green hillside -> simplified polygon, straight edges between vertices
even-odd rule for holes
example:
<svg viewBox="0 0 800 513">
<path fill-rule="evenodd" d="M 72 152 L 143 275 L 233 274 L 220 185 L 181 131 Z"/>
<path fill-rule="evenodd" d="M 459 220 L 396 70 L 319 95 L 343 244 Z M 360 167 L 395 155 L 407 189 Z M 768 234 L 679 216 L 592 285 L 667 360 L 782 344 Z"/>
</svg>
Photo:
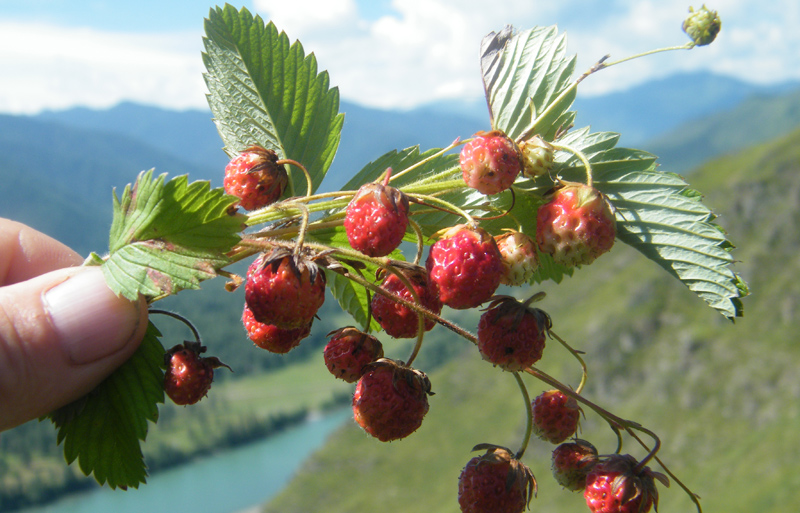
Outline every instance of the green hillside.
<svg viewBox="0 0 800 513">
<path fill-rule="evenodd" d="M 648 143 L 648 149 L 660 157 L 661 164 L 667 169 L 678 172 L 686 172 L 700 165 L 713 156 L 739 152 L 743 148 L 774 139 L 800 126 L 800 91 L 796 90 L 776 95 L 763 94 L 751 96 L 729 110 L 721 110 L 703 117 L 698 113 L 697 118 L 675 129 L 659 135 Z"/>
<path fill-rule="evenodd" d="M 800 498 L 800 464 L 793 449 L 800 431 L 800 382 L 797 377 L 800 348 L 794 343 L 800 299 L 800 260 L 798 256 L 800 213 L 800 131 L 784 138 L 708 164 L 692 174 L 692 184 L 707 193 L 706 203 L 715 207 L 732 240 L 737 242 L 738 269 L 754 291 L 745 301 L 747 316 L 733 324 L 723 319 L 660 269 L 622 245 L 560 285 L 543 287 L 549 294 L 540 305 L 553 317 L 554 331 L 585 352 L 591 375 L 584 395 L 621 416 L 637 421 L 660 434 L 663 444 L 660 455 L 674 473 L 702 497 L 704 511 L 781 513 L 792 510 Z M 517 447 L 524 427 L 524 411 L 512 377 L 483 362 L 472 347 L 468 353 L 430 376 L 436 395 L 431 398 L 431 410 L 419 431 L 405 440 L 385 445 L 364 434 L 354 423 L 345 427 L 310 461 L 287 489 L 264 508 L 264 512 L 457 512 L 457 478 L 474 444 L 487 442 Z M 539 479 L 539 496 L 531 503 L 531 511 L 585 511 L 582 495 L 561 491 L 549 474 L 551 445 L 534 439 L 524 459 Z M 579 370 L 555 343 L 550 343 L 540 368 L 576 385 Z M 614 434 L 589 411 L 581 434 L 605 453 L 615 449 Z M 661 491 L 661 512 L 694 511 L 694 506 L 676 485 Z M 644 452 L 628 438 L 624 449 L 640 458 Z M 526 378 L 533 396 L 544 388 L 532 378 Z M 454 338 L 453 345 L 468 343 Z"/>
</svg>

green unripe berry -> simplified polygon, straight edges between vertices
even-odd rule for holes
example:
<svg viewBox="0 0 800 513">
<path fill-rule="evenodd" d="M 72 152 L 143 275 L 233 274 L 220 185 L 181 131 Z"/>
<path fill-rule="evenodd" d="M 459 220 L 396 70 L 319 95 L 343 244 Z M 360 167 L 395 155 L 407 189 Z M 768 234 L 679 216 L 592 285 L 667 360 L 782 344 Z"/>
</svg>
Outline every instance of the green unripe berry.
<svg viewBox="0 0 800 513">
<path fill-rule="evenodd" d="M 529 178 L 534 179 L 547 173 L 552 169 L 554 160 L 554 150 L 553 146 L 538 135 L 537 135 L 520 144 L 520 148 L 523 158 L 523 175 Z"/>
<path fill-rule="evenodd" d="M 721 29 L 721 21 L 717 11 L 708 10 L 704 4 L 700 9 L 696 11 L 691 7 L 689 9 L 690 14 L 683 23 L 682 27 L 684 31 L 692 40 L 698 46 L 703 46 L 712 43 Z"/>
</svg>

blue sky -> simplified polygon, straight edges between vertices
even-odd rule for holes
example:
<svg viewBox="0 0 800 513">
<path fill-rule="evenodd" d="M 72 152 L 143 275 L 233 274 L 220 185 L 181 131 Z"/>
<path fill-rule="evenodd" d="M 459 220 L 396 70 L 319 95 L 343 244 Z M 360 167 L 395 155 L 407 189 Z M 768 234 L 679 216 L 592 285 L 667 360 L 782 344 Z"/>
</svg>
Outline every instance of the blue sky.
<svg viewBox="0 0 800 513">
<path fill-rule="evenodd" d="M 686 39 L 679 27 L 691 4 L 681 0 L 547 0 L 291 0 L 252 0 L 235 3 L 273 21 L 293 39 L 300 39 L 308 52 L 313 51 L 344 99 L 379 108 L 409 108 L 440 99 L 474 99 L 481 95 L 477 56 L 480 37 L 509 23 L 519 28 L 556 24 L 568 34 L 568 52 L 577 53 L 580 72 L 608 52 L 614 59 L 658 47 L 685 43 Z M 203 19 L 214 4 L 195 0 L 0 0 L 0 113 L 34 113 L 44 109 L 62 109 L 78 105 L 101 108 L 126 100 L 178 109 L 205 107 L 202 60 Z M 679 72 L 703 69 L 765 84 L 800 79 L 800 3 L 795 0 L 716 0 L 707 7 L 720 11 L 724 27 L 717 41 L 709 47 L 641 59 L 597 74 L 582 84 L 580 94 L 593 95 L 624 89 L 641 82 Z"/>
</svg>

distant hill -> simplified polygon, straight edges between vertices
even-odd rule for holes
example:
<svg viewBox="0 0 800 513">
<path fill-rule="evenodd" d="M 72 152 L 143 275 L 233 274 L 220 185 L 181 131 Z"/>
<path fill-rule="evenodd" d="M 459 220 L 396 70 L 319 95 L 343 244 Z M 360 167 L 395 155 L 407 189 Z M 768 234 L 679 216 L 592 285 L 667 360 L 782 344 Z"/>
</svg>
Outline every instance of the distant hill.
<svg viewBox="0 0 800 513">
<path fill-rule="evenodd" d="M 191 110 L 176 111 L 128 102 L 124 102 L 108 109 L 98 110 L 81 107 L 57 111 L 46 111 L 36 116 L 38 120 L 58 123 L 66 126 L 121 135 L 148 145 L 199 167 L 200 173 L 226 165 L 228 159 L 222 149 L 223 145 L 214 125 L 210 110 Z M 203 179 L 211 179 L 211 176 L 202 176 Z"/>
<path fill-rule="evenodd" d="M 190 164 L 176 156 L 116 133 L 71 127 L 21 116 L 0 115 L 0 198 L 0 215 L 28 223 L 39 229 L 59 238 L 83 253 L 107 247 L 107 235 L 111 220 L 111 190 L 116 187 L 120 194 L 123 187 L 134 180 L 140 171 L 155 167 L 158 172 L 167 172 L 172 176 L 189 173 L 197 178 L 210 172 L 198 172 L 198 166 Z M 105 241 L 101 247 L 96 246 L 97 241 Z"/>
<path fill-rule="evenodd" d="M 584 354 L 590 372 L 585 397 L 621 416 L 639 422 L 659 435 L 663 444 L 659 454 L 672 471 L 699 496 L 705 511 L 781 513 L 793 510 L 800 499 L 800 462 L 792 450 L 800 430 L 800 387 L 797 382 L 800 348 L 796 343 L 800 291 L 797 226 L 800 222 L 800 130 L 779 139 L 711 162 L 692 174 L 692 185 L 703 191 L 737 247 L 738 269 L 749 282 L 753 295 L 745 299 L 745 317 L 732 324 L 711 310 L 668 275 L 632 249 L 621 244 L 559 286 L 545 284 L 548 295 L 538 306 L 551 315 L 555 332 Z M 443 513 L 457 511 L 457 478 L 476 443 L 491 443 L 517 448 L 525 428 L 525 415 L 513 378 L 481 360 L 476 348 L 430 376 L 434 393 L 430 410 L 420 430 L 404 440 L 385 445 L 364 434 L 353 422 L 342 428 L 304 467 L 292 483 L 262 511 L 288 513 L 312 511 L 324 503 L 326 512 L 378 511 Z M 532 500 L 531 511 L 585 511 L 583 495 L 561 490 L 550 475 L 550 455 L 554 445 L 533 438 L 524 459 L 539 480 L 539 497 Z M 580 375 L 577 363 L 555 342 L 550 340 L 538 368 L 575 386 Z M 616 437 L 604 422 L 587 409 L 581 435 L 604 453 L 614 452 Z M 669 489 L 661 487 L 659 512 L 694 511 L 693 503 L 674 481 Z M 626 435 L 624 450 L 642 458 L 646 452 Z M 549 387 L 529 377 L 525 377 L 533 396 Z M 452 344 L 470 344 L 452 335 Z"/>
<path fill-rule="evenodd" d="M 752 95 L 731 109 L 717 112 L 696 119 L 657 137 L 645 144 L 645 149 L 659 156 L 659 162 L 665 169 L 683 173 L 701 164 L 713 156 L 736 152 L 746 147 L 778 137 L 800 125 L 800 88 L 786 93 L 775 95 Z"/>
<path fill-rule="evenodd" d="M 221 181 L 222 171 L 228 159 L 222 149 L 223 145 L 212 120 L 212 112 L 203 110 L 169 111 L 160 108 L 129 103 L 123 103 L 106 110 L 78 108 L 39 114 L 36 119 L 71 127 L 121 135 L 182 159 L 200 167 L 192 174 L 197 178 Z M 485 127 L 475 120 L 456 114 L 438 114 L 425 108 L 406 112 L 365 108 L 349 102 L 342 102 L 339 110 L 346 115 L 340 148 L 323 187 L 325 191 L 337 190 L 356 172 L 369 162 L 394 149 L 401 149 L 418 144 L 425 148 L 446 146 L 457 137 L 466 137 Z"/>
</svg>

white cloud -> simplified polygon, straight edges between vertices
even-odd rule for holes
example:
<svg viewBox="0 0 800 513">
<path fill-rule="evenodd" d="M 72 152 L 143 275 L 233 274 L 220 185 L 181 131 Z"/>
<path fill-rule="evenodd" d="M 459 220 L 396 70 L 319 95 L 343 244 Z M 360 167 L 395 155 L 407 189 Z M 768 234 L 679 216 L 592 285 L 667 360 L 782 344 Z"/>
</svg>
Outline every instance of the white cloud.
<svg viewBox="0 0 800 513">
<path fill-rule="evenodd" d="M 339 86 L 343 98 L 366 105 L 387 108 L 411 107 L 439 99 L 480 97 L 482 91 L 478 61 L 480 38 L 510 22 L 520 28 L 557 23 L 568 35 L 568 53 L 578 53 L 578 75 L 607 52 L 615 59 L 662 46 L 681 44 L 687 40 L 680 28 L 689 4 L 684 0 L 610 0 L 606 2 L 521 0 L 494 1 L 488 9 L 486 0 L 392 0 L 391 9 L 381 16 L 363 16 L 358 4 L 373 0 L 253 0 L 254 11 L 303 43 L 305 50 L 316 54 L 320 69 L 329 70 L 332 85 Z M 4 76 L 0 84 L 0 112 L 31 112 L 45 108 L 62 108 L 78 104 L 99 107 L 130 100 L 176 108 L 205 106 L 200 34 L 127 34 L 32 23 L 23 24 L 0 21 L 0 64 Z M 624 89 L 641 82 L 682 71 L 703 69 L 731 75 L 747 80 L 768 83 L 800 78 L 800 4 L 795 0 L 779 0 L 757 3 L 753 0 L 716 0 L 708 6 L 721 12 L 724 25 L 717 42 L 708 47 L 654 55 L 597 73 L 581 85 L 580 94 L 597 94 Z"/>
<path fill-rule="evenodd" d="M 31 113 L 44 109 L 56 109 L 79 105 L 94 107 L 108 107 L 125 99 L 179 109 L 205 105 L 205 86 L 202 79 L 201 40 L 199 34 L 173 34 L 157 35 L 109 33 L 85 28 L 68 28 L 45 24 L 0 22 L 0 66 L 3 70 L 3 79 L 0 83 L 0 112 Z"/>
<path fill-rule="evenodd" d="M 578 74 L 609 52 L 613 60 L 656 48 L 684 44 L 687 40 L 680 27 L 688 12 L 686 0 L 629 0 L 591 4 L 577 0 L 550 2 L 523 0 L 496 2 L 487 10 L 485 0 L 396 0 L 392 2 L 393 13 L 372 21 L 360 20 L 353 0 L 341 1 L 346 16 L 331 18 L 323 31 L 316 16 L 303 16 L 318 2 L 255 0 L 255 8 L 292 36 L 301 38 L 307 51 L 315 51 L 322 69 L 330 70 L 333 85 L 338 85 L 344 98 L 379 107 L 410 107 L 436 99 L 479 96 L 481 92 L 477 56 L 480 39 L 487 33 L 511 23 L 520 28 L 556 23 L 569 34 L 568 52 L 578 54 Z M 645 81 L 681 71 L 703 69 L 736 76 L 744 80 L 767 82 L 800 78 L 799 56 L 800 40 L 796 27 L 800 22 L 796 0 L 775 1 L 765 7 L 750 0 L 719 0 L 709 7 L 722 12 L 723 30 L 715 45 L 692 50 L 659 54 L 627 63 L 595 75 L 581 86 L 581 94 L 598 94 L 624 89 Z"/>
</svg>

